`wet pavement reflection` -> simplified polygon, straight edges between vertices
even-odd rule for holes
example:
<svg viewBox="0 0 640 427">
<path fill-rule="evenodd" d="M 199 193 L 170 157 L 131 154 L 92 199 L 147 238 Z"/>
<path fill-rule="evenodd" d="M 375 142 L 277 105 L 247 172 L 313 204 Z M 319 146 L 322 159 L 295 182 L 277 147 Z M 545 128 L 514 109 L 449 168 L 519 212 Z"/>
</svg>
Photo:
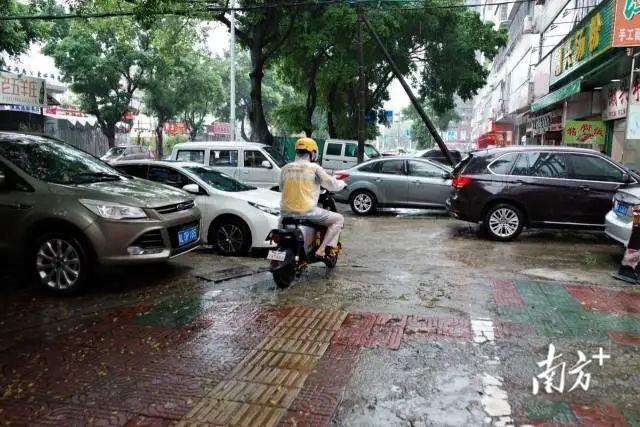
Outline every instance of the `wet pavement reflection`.
<svg viewBox="0 0 640 427">
<path fill-rule="evenodd" d="M 289 290 L 276 289 L 260 252 L 248 258 L 226 258 L 204 250 L 174 260 L 169 265 L 105 271 L 86 294 L 72 298 L 55 298 L 30 287 L 18 287 L 8 276 L 0 304 L 0 423 L 24 425 L 416 425 L 640 425 L 640 290 L 611 279 L 623 252 L 598 233 L 536 231 L 525 233 L 519 241 L 504 245 L 482 239 L 476 228 L 431 212 L 392 211 L 376 217 L 348 217 L 343 239 L 345 251 L 335 271 L 312 265 Z M 564 391 L 532 393 L 532 382 L 545 369 L 538 364 L 547 358 L 550 343 L 561 356 L 555 363 L 566 362 Z M 569 392 L 578 375 L 569 373 L 582 352 L 592 362 L 582 369 L 591 376 L 588 390 L 579 387 Z M 602 364 L 591 358 L 601 350 L 609 356 Z"/>
</svg>

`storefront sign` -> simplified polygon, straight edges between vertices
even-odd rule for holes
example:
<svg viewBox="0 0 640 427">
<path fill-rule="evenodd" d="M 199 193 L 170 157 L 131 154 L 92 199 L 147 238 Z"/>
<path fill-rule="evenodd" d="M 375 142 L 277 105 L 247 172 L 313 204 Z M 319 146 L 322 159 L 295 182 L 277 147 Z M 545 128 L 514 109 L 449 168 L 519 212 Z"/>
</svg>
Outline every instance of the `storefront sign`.
<svg viewBox="0 0 640 427">
<path fill-rule="evenodd" d="M 602 92 L 603 110 L 602 116 L 603 120 L 613 120 L 626 117 L 628 98 L 628 85 L 627 81 L 622 81 L 618 82 L 612 83 L 604 87 Z"/>
<path fill-rule="evenodd" d="M 24 105 L 0 105 L 0 110 L 3 111 L 11 111 L 26 112 L 36 114 L 41 114 L 42 109 L 36 106 Z"/>
<path fill-rule="evenodd" d="M 55 116 L 62 116 L 83 117 L 87 117 L 88 115 L 75 108 L 64 108 L 56 106 L 51 106 L 53 107 L 48 107 L 44 109 L 44 114 Z"/>
<path fill-rule="evenodd" d="M 615 47 L 631 47 L 640 46 L 640 2 L 636 0 L 616 0 L 613 39 L 612 45 Z"/>
<path fill-rule="evenodd" d="M 554 110 L 554 111 L 532 118 L 529 121 L 528 131 L 534 135 L 539 135 L 551 131 L 562 131 L 562 110 Z"/>
<path fill-rule="evenodd" d="M 188 133 L 188 129 L 186 123 L 182 122 L 165 122 L 164 125 L 164 132 L 167 134 L 174 136 L 180 134 L 186 134 Z"/>
<path fill-rule="evenodd" d="M 606 0 L 591 13 L 552 51 L 551 58 L 550 85 L 553 85 L 579 69 L 604 52 L 611 48 L 612 40 L 614 0 Z"/>
<path fill-rule="evenodd" d="M 603 121 L 578 121 L 570 120 L 565 123 L 563 135 L 563 142 L 566 144 L 604 144 L 605 126 Z"/>
<path fill-rule="evenodd" d="M 636 75 L 631 90 L 629 101 L 629 107 L 626 130 L 626 140 L 640 140 L 640 76 Z"/>
<path fill-rule="evenodd" d="M 46 106 L 46 87 L 45 80 L 42 79 L 16 75 L 9 73 L 2 72 L 0 75 L 0 104 L 28 105 L 40 107 Z"/>
<path fill-rule="evenodd" d="M 214 134 L 223 135 L 230 135 L 231 133 L 231 127 L 230 123 L 222 122 L 214 122 L 213 125 L 213 132 Z"/>
</svg>

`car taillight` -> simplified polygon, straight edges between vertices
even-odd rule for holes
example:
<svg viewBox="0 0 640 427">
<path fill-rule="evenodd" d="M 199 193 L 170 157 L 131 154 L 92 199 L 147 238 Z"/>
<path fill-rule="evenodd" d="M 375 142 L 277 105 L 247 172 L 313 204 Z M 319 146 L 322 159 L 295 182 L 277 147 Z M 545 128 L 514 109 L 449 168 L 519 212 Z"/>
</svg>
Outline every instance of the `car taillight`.
<svg viewBox="0 0 640 427">
<path fill-rule="evenodd" d="M 452 186 L 458 188 L 462 188 L 470 184 L 471 184 L 472 180 L 469 176 L 460 175 L 452 179 Z"/>
<path fill-rule="evenodd" d="M 347 173 L 338 172 L 334 174 L 334 177 L 338 180 L 343 180 L 349 177 L 350 175 Z"/>
</svg>

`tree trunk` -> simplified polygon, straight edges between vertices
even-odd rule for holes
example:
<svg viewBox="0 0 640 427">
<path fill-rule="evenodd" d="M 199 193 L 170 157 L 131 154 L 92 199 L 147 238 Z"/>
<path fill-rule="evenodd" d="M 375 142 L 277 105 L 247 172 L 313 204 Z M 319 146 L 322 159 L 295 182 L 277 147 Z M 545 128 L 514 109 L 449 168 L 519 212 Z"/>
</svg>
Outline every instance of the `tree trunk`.
<svg viewBox="0 0 640 427">
<path fill-rule="evenodd" d="M 332 87 L 329 93 L 327 102 L 328 106 L 327 111 L 327 124 L 329 136 L 331 138 L 337 138 L 337 134 L 333 114 L 333 108 L 335 100 L 336 92 L 336 88 Z"/>
<path fill-rule="evenodd" d="M 195 124 L 191 123 L 190 122 L 189 135 L 191 141 L 195 141 L 197 136 L 198 128 Z"/>
<path fill-rule="evenodd" d="M 160 120 L 156 129 L 157 138 L 156 145 L 156 158 L 157 160 L 161 160 L 164 156 L 164 152 L 163 148 L 164 142 L 163 129 L 164 121 L 160 122 Z"/>
<path fill-rule="evenodd" d="M 309 69 L 307 93 L 304 129 L 303 129 L 308 137 L 311 137 L 314 129 L 312 122 L 312 118 L 317 104 L 317 93 L 316 78 L 320 62 L 320 58 L 316 57 L 312 62 Z"/>
<path fill-rule="evenodd" d="M 104 123 L 99 123 L 102 131 L 105 136 L 106 136 L 108 143 L 109 148 L 112 148 L 116 146 L 116 137 L 115 139 L 116 132 L 116 128 L 115 123 L 106 123 L 102 122 Z"/>
<path fill-rule="evenodd" d="M 259 142 L 269 145 L 273 145 L 273 137 L 269 131 L 264 112 L 262 100 L 262 80 L 264 75 L 263 71 L 264 65 L 264 59 L 261 47 L 255 47 L 251 46 L 251 53 L 252 71 L 250 74 L 250 103 L 248 107 L 248 113 L 251 126 L 251 141 Z"/>
</svg>

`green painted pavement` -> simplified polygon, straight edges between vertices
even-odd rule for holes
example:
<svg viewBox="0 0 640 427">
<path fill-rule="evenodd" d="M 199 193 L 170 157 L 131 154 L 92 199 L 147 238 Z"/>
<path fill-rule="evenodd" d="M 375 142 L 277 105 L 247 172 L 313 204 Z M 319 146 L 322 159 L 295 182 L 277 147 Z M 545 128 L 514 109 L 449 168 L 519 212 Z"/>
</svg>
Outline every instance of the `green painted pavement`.
<svg viewBox="0 0 640 427">
<path fill-rule="evenodd" d="M 640 318 L 629 315 L 622 315 L 591 311 L 585 308 L 569 293 L 561 282 L 525 281 L 515 281 L 516 286 L 525 304 L 524 306 L 499 306 L 498 315 L 502 321 L 532 324 L 540 336 L 548 336 L 572 337 L 580 339 L 600 341 L 609 340 L 606 331 L 621 331 L 631 333 L 640 334 Z"/>
<path fill-rule="evenodd" d="M 544 421 L 558 423 L 575 425 L 577 424 L 577 420 L 570 407 L 566 402 L 558 402 L 539 400 L 525 403 L 525 414 L 528 419 L 538 421 Z"/>
</svg>

